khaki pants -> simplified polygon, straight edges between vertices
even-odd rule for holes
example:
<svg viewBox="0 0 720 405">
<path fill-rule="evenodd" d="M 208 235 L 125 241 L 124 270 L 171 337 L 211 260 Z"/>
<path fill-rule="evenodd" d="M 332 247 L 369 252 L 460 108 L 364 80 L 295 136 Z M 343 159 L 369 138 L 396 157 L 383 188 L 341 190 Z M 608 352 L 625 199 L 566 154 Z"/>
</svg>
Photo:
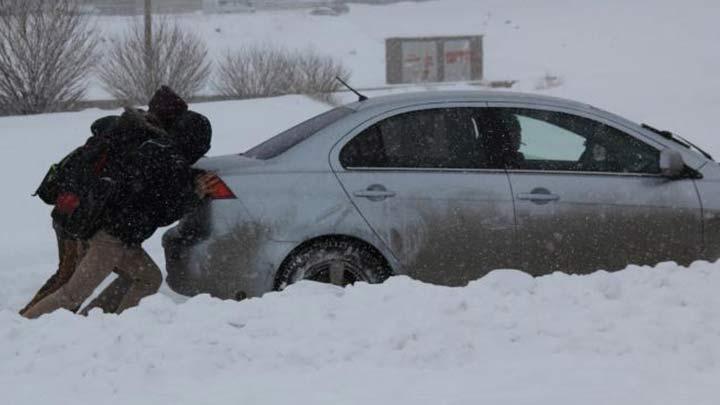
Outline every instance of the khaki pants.
<svg viewBox="0 0 720 405">
<path fill-rule="evenodd" d="M 157 292 L 162 282 L 161 272 L 153 261 L 141 247 L 127 247 L 120 240 L 100 230 L 88 243 L 88 249 L 69 281 L 59 289 L 27 310 L 24 314 L 27 318 L 35 318 L 62 308 L 70 310 L 78 308 L 113 271 L 117 272 L 120 278 L 110 285 L 88 308 L 99 306 L 108 311 L 120 313 L 126 309 L 138 305 L 141 299 Z"/>
<path fill-rule="evenodd" d="M 79 240 L 64 237 L 61 230 L 55 227 L 58 246 L 59 261 L 58 270 L 46 282 L 40 289 L 33 298 L 20 313 L 22 315 L 31 307 L 44 298 L 55 292 L 70 280 L 73 275 L 78 264 L 82 259 L 86 251 L 86 242 Z M 75 313 L 79 307 L 72 309 Z"/>
</svg>

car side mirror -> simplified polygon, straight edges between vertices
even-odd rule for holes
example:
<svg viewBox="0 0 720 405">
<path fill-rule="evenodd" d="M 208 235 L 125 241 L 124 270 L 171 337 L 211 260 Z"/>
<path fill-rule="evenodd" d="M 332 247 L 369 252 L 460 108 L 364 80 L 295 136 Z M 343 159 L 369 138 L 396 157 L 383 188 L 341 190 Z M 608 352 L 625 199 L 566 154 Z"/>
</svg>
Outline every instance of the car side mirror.
<svg viewBox="0 0 720 405">
<path fill-rule="evenodd" d="M 662 175 L 669 178 L 674 179 L 682 177 L 685 171 L 685 163 L 682 156 L 678 151 L 671 149 L 665 149 L 661 151 L 659 164 Z"/>
</svg>

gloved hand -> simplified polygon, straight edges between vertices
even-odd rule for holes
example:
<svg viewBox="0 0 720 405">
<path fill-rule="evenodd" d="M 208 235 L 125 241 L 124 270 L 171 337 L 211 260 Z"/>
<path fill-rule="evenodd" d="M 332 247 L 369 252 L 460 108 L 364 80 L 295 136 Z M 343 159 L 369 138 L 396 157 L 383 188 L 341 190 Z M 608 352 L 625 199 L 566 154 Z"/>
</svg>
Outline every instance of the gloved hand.
<svg viewBox="0 0 720 405">
<path fill-rule="evenodd" d="M 80 199 L 76 194 L 68 192 L 59 194 L 57 198 L 55 205 L 58 212 L 62 214 L 69 215 L 73 213 L 77 209 L 80 204 Z"/>
<path fill-rule="evenodd" d="M 195 178 L 195 193 L 200 199 L 204 199 L 205 197 L 212 196 L 214 192 L 218 191 L 218 187 L 222 187 L 227 188 L 218 177 L 215 173 L 209 172 L 205 172 Z"/>
</svg>

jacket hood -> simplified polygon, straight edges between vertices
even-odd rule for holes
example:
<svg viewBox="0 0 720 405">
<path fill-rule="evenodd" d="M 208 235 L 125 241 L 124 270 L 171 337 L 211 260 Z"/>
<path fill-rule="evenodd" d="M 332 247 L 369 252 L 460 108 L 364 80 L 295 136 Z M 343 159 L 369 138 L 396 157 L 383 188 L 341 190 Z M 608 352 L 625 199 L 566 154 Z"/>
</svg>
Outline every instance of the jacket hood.
<svg viewBox="0 0 720 405">
<path fill-rule="evenodd" d="M 187 103 L 177 94 L 170 88 L 166 86 L 163 86 L 158 89 L 149 102 L 149 112 L 157 118 L 163 128 L 168 129 L 175 123 L 175 120 L 182 116 L 188 109 Z"/>
<path fill-rule="evenodd" d="M 179 118 L 169 132 L 176 146 L 183 154 L 186 159 L 192 164 L 196 162 L 210 150 L 212 135 L 212 128 L 209 120 L 204 116 L 193 111 L 188 111 L 183 114 Z"/>
</svg>

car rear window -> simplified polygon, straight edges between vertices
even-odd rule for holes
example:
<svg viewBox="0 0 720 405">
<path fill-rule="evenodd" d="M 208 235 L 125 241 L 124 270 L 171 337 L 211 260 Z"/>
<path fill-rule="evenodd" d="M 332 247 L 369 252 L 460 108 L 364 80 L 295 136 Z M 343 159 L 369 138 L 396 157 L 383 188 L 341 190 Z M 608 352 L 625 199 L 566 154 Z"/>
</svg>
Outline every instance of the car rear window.
<svg viewBox="0 0 720 405">
<path fill-rule="evenodd" d="M 270 159 L 280 155 L 319 131 L 347 116 L 355 111 L 346 107 L 338 107 L 310 119 L 291 128 L 256 146 L 244 153 L 243 155 L 252 158 L 263 160 Z"/>
</svg>

